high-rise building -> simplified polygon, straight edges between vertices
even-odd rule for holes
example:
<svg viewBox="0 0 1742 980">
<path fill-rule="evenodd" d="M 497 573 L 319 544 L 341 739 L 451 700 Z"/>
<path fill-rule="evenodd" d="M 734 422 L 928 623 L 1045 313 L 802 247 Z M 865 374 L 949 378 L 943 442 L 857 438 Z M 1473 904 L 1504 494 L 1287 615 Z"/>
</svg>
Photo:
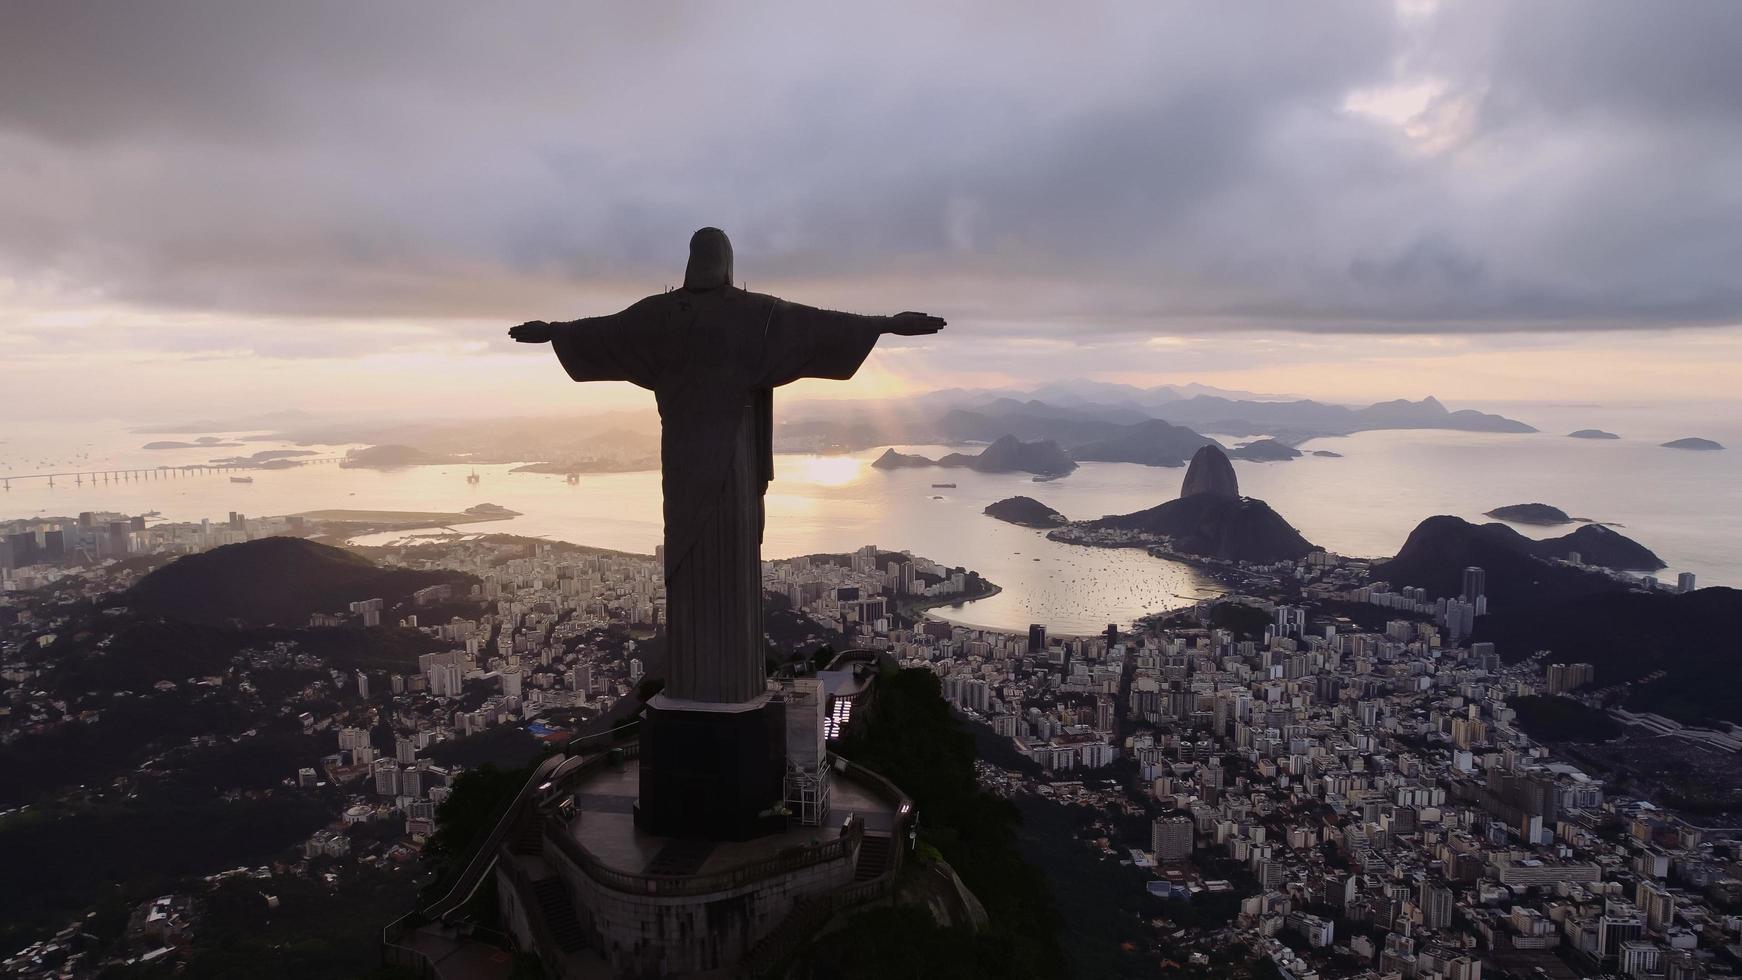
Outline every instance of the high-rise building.
<svg viewBox="0 0 1742 980">
<path fill-rule="evenodd" d="M 1028 653 L 1033 654 L 1043 652 L 1047 645 L 1047 632 L 1044 624 L 1030 624 L 1028 635 Z"/>
<path fill-rule="evenodd" d="M 1176 815 L 1156 818 L 1152 825 L 1152 849 L 1157 863 L 1176 863 L 1189 859 L 1193 849 L 1194 824 L 1190 816 Z"/>
<path fill-rule="evenodd" d="M 1417 903 L 1422 912 L 1424 927 L 1431 929 L 1444 929 L 1451 925 L 1453 912 L 1454 898 L 1452 890 L 1425 877 L 1420 883 Z"/>
<path fill-rule="evenodd" d="M 1486 595 L 1485 582 L 1485 570 L 1477 566 L 1467 566 L 1463 572 L 1463 581 L 1461 598 L 1467 602 L 1475 602 L 1478 597 Z"/>
<path fill-rule="evenodd" d="M 1594 682 L 1594 668 L 1591 663 L 1580 663 L 1555 663 L 1548 666 L 1545 673 L 1548 690 L 1556 694 L 1569 692 Z"/>
<path fill-rule="evenodd" d="M 395 760 L 384 757 L 375 761 L 373 771 L 376 792 L 380 795 L 387 796 L 397 796 L 400 791 L 400 771 Z"/>
<path fill-rule="evenodd" d="M 1685 593 L 1695 591 L 1696 587 L 1696 577 L 1695 573 L 1689 572 L 1683 572 L 1678 575 L 1678 592 Z"/>
<path fill-rule="evenodd" d="M 366 729 L 353 727 L 345 727 L 338 732 L 338 746 L 341 751 L 351 751 L 369 746 L 371 742 L 370 732 Z"/>
<path fill-rule="evenodd" d="M 1662 934 L 1673 922 L 1675 917 L 1675 899 L 1663 885 L 1653 881 L 1640 881 L 1636 888 L 1635 901 L 1639 909 L 1643 911 L 1649 929 Z"/>
<path fill-rule="evenodd" d="M 1605 911 L 1598 921 L 1598 953 L 1600 957 L 1607 958 L 1617 956 L 1622 944 L 1642 938 L 1645 931 L 1645 919 L 1636 906 L 1623 900 L 1610 899 L 1605 904 Z"/>
<path fill-rule="evenodd" d="M 112 556 L 123 557 L 130 553 L 131 529 L 129 522 L 125 521 L 111 521 L 107 527 L 107 553 Z"/>
</svg>

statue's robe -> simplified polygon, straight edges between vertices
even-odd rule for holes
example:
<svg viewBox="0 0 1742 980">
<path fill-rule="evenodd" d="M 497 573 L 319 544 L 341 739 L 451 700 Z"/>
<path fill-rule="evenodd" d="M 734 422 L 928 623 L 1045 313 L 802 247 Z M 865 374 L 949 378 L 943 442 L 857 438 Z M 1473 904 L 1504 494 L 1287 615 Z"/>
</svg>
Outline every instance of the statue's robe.
<svg viewBox="0 0 1742 980">
<path fill-rule="evenodd" d="M 772 389 L 802 378 L 850 379 L 871 350 L 889 319 L 821 310 L 727 286 L 704 290 L 682 289 L 642 300 L 621 313 L 556 325 L 553 343 L 561 363 L 574 381 L 622 380 L 655 392 L 662 423 L 665 573 L 667 592 L 666 696 L 718 704 L 749 701 L 764 690 L 766 676 L 760 557 L 764 521 L 763 496 L 772 477 Z"/>
</svg>

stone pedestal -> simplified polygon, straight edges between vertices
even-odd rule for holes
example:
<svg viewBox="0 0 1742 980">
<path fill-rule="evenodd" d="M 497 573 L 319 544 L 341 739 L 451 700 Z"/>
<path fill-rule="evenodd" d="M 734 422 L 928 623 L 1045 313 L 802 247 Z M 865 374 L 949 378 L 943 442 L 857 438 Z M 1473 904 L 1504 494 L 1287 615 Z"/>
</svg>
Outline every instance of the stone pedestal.
<svg viewBox="0 0 1742 980">
<path fill-rule="evenodd" d="M 764 694 L 748 702 L 721 704 L 673 699 L 661 694 L 649 700 L 641 729 L 639 797 L 635 810 L 635 822 L 644 832 L 669 837 L 720 840 L 744 840 L 786 828 L 785 817 L 762 814 L 781 805 L 784 794 L 785 750 L 784 705 Z"/>
</svg>

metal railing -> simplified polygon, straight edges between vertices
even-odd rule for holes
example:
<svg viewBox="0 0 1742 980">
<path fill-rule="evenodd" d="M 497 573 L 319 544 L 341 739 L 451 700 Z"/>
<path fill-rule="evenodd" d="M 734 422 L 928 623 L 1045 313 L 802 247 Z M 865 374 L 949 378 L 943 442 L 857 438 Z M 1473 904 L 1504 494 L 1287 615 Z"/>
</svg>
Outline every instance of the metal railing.
<svg viewBox="0 0 1742 980">
<path fill-rule="evenodd" d="M 635 729 L 635 722 L 629 722 L 604 732 L 571 740 L 565 751 L 540 761 L 516 795 L 496 811 L 491 831 L 475 850 L 455 881 L 442 896 L 423 908 L 406 913 L 382 928 L 383 960 L 389 964 L 406 967 L 425 976 L 433 975 L 434 966 L 422 952 L 400 942 L 405 935 L 429 923 L 440 920 L 464 905 L 476 891 L 484 876 L 497 862 L 502 846 L 525 808 L 553 788 L 547 786 L 560 770 L 576 762 L 562 778 L 565 786 L 577 776 L 609 761 L 611 753 L 610 742 Z M 582 751 L 578 743 L 593 743 L 603 739 L 606 747 L 593 756 L 570 755 L 567 750 Z M 628 758 L 638 753 L 638 743 L 631 742 L 620 747 Z"/>
<path fill-rule="evenodd" d="M 863 835 L 863 823 L 855 818 L 835 840 L 789 848 L 771 856 L 706 875 L 651 875 L 626 872 L 607 866 L 575 839 L 565 824 L 554 817 L 546 817 L 545 838 L 554 843 L 562 855 L 590 879 L 611 890 L 638 896 L 691 896 L 723 892 L 835 860 L 849 859 L 855 855 Z"/>
</svg>

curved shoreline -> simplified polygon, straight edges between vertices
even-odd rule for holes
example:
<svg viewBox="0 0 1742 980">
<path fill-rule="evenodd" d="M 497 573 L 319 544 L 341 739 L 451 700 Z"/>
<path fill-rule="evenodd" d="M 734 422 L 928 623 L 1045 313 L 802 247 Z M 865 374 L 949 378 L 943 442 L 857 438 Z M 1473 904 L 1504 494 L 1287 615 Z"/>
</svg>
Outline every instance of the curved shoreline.
<svg viewBox="0 0 1742 980">
<path fill-rule="evenodd" d="M 972 595 L 940 596 L 909 604 L 905 603 L 898 605 L 896 613 L 917 619 L 923 618 L 923 613 L 932 609 L 944 606 L 964 605 L 998 595 L 1004 590 L 995 583 L 982 579 L 988 588 Z"/>
</svg>

